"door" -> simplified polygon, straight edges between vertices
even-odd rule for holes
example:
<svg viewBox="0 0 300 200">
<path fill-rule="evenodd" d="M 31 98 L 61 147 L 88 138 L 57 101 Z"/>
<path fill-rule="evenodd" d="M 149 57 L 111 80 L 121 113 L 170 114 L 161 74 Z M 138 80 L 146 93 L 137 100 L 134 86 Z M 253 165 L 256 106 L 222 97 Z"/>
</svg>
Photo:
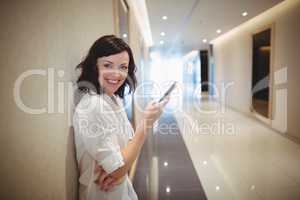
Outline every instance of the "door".
<svg viewBox="0 0 300 200">
<path fill-rule="evenodd" d="M 271 51 L 271 30 L 270 28 L 253 35 L 253 46 L 252 69 L 252 107 L 253 111 L 266 118 L 269 118 L 270 114 L 270 73 Z"/>
</svg>

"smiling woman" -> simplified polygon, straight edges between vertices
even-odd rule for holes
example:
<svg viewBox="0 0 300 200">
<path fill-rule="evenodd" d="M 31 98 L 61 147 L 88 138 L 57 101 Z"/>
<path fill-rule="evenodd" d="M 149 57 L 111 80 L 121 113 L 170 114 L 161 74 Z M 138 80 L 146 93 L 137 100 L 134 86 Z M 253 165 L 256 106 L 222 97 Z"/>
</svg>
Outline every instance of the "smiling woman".
<svg viewBox="0 0 300 200">
<path fill-rule="evenodd" d="M 123 40 L 112 35 L 100 37 L 92 46 L 86 58 L 78 66 L 81 71 L 77 84 L 82 97 L 75 109 L 73 119 L 76 153 L 79 170 L 79 194 L 80 200 L 97 200 L 101 199 L 112 200 L 136 200 L 137 197 L 127 174 L 133 163 L 137 158 L 146 138 L 154 123 L 160 115 L 164 106 L 168 102 L 168 98 L 160 103 L 150 102 L 146 107 L 140 122 L 135 131 L 133 130 L 123 107 L 122 102 L 125 87 L 129 85 L 130 91 L 134 90 L 136 83 L 136 78 L 134 73 L 136 69 L 131 49 Z"/>
<path fill-rule="evenodd" d="M 102 86 L 106 91 L 105 92 L 110 95 L 114 94 L 114 93 L 119 87 L 123 85 L 127 77 L 128 72 L 129 58 L 128 54 L 125 50 L 123 52 L 106 57 L 98 58 L 97 61 L 97 65 L 99 73 L 99 81 Z"/>
<path fill-rule="evenodd" d="M 124 97 L 124 91 L 126 86 L 129 86 L 130 90 L 128 91 L 130 92 L 135 88 L 136 84 L 136 79 L 135 74 L 136 68 L 132 52 L 130 48 L 123 40 L 112 35 L 108 35 L 100 38 L 92 45 L 87 56 L 77 67 L 81 69 L 81 74 L 77 82 L 80 90 L 85 91 L 93 90 L 95 92 L 99 94 L 104 93 L 103 89 L 109 90 L 111 94 L 115 93 L 122 98 Z M 105 84 L 103 85 L 108 87 L 101 87 L 100 84 Z"/>
</svg>

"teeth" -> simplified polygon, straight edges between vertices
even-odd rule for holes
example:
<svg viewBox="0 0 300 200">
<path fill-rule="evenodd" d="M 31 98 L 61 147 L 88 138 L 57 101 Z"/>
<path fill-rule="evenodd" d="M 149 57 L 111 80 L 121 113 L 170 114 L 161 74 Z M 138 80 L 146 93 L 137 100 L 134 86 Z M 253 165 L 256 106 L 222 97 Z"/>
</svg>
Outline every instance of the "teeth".
<svg viewBox="0 0 300 200">
<path fill-rule="evenodd" d="M 118 82 L 118 80 L 107 80 L 108 83 L 113 84 L 117 84 Z"/>
</svg>

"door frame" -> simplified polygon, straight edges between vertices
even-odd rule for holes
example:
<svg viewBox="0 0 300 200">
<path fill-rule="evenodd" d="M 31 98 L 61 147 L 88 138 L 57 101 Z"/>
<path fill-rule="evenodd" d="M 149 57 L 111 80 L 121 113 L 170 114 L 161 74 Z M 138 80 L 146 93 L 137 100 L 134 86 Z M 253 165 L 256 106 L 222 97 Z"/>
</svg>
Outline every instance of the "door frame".
<svg viewBox="0 0 300 200">
<path fill-rule="evenodd" d="M 252 72 L 253 68 L 253 36 L 256 34 L 264 31 L 270 29 L 271 33 L 270 40 L 270 47 L 271 51 L 270 51 L 269 78 L 268 84 L 269 86 L 269 92 L 268 111 L 268 117 L 266 117 L 260 114 L 254 110 L 253 103 L 252 86 L 252 82 L 251 85 L 251 101 L 250 110 L 253 115 L 258 119 L 266 123 L 271 125 L 271 123 L 273 119 L 273 106 L 274 100 L 273 96 L 274 92 L 274 83 L 273 85 L 274 79 L 274 68 L 275 48 L 275 23 L 274 23 L 263 26 L 257 29 L 253 32 L 251 34 L 251 70 L 251 82 L 252 80 L 252 76 L 253 76 Z"/>
</svg>

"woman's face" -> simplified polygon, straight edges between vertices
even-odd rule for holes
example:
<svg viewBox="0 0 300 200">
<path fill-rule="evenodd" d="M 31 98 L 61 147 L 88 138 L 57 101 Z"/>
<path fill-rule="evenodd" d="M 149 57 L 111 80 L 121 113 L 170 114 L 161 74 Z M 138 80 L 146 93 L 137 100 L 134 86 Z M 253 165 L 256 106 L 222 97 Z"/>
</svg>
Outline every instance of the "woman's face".
<svg viewBox="0 0 300 200">
<path fill-rule="evenodd" d="M 98 79 L 99 82 L 102 87 L 106 93 L 110 96 L 112 96 L 126 80 L 128 74 L 129 56 L 127 52 L 123 50 L 123 52 L 105 57 L 101 57 L 97 59 L 97 65 L 99 74 Z"/>
</svg>

